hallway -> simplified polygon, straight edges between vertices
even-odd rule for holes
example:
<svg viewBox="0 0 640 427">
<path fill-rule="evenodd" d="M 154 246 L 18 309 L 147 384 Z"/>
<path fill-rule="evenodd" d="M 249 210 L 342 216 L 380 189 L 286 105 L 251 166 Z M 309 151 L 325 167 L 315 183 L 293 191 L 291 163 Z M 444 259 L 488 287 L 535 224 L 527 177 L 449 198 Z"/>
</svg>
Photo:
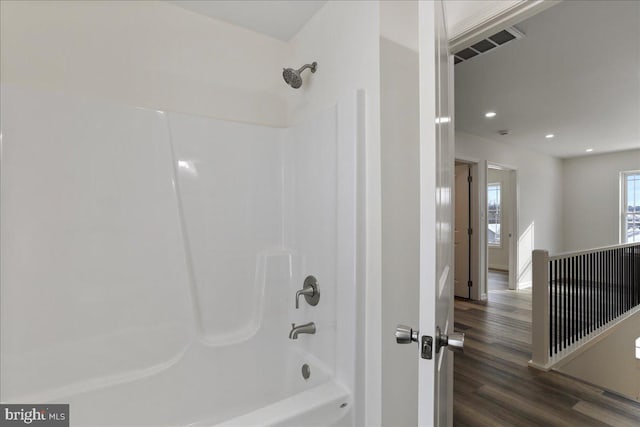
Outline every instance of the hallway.
<svg viewBox="0 0 640 427">
<path fill-rule="evenodd" d="M 598 426 L 640 426 L 640 404 L 625 399 L 555 372 L 544 373 L 528 367 L 527 363 L 530 358 L 531 320 L 531 290 L 509 291 L 499 284 L 489 285 L 489 301 L 479 302 L 455 300 L 455 329 L 465 332 L 465 354 L 455 354 L 454 383 L 454 426 Z"/>
</svg>

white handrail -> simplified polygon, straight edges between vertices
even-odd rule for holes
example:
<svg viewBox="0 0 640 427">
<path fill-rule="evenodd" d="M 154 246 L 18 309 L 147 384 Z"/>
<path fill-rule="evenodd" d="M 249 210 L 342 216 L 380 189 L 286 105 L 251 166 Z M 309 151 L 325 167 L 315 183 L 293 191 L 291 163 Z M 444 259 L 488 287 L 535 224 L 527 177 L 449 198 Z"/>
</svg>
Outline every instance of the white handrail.
<svg viewBox="0 0 640 427">
<path fill-rule="evenodd" d="M 553 255 L 548 257 L 550 261 L 581 255 L 593 253 L 602 251 L 607 250 L 616 249 L 635 246 L 639 244 L 639 242 L 634 242 L 636 243 L 631 243 L 612 245 L 595 248 L 585 250 L 570 252 L 566 252 Z"/>
</svg>

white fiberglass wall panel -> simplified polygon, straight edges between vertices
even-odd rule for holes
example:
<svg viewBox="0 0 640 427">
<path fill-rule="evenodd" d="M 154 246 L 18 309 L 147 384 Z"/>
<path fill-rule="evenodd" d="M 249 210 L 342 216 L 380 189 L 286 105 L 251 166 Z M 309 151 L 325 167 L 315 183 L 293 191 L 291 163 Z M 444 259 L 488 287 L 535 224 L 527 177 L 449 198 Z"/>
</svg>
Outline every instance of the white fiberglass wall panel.
<svg viewBox="0 0 640 427">
<path fill-rule="evenodd" d="M 170 113 L 169 118 L 178 177 L 178 188 L 184 215 L 190 258 L 192 263 L 197 313 L 205 342 L 214 345 L 228 345 L 249 339 L 259 330 L 264 309 L 265 298 L 272 299 L 277 294 L 278 286 L 285 290 L 288 284 L 285 277 L 268 289 L 264 288 L 269 271 L 284 260 L 277 259 L 282 251 L 282 181 L 283 177 L 282 154 L 282 129 L 224 121 L 203 117 Z M 282 334 L 287 334 L 285 323 Z"/>
<path fill-rule="evenodd" d="M 285 245 L 293 249 L 299 264 L 294 266 L 294 288 L 301 289 L 306 276 L 313 275 L 318 280 L 321 297 L 317 306 L 310 306 L 301 297 L 299 310 L 292 310 L 292 321 L 298 324 L 313 321 L 316 325 L 317 332 L 313 338 L 301 340 L 300 345 L 309 353 L 315 356 L 331 370 L 335 370 L 336 312 L 337 214 L 337 109 L 334 107 L 315 114 L 311 118 L 287 130 L 285 153 Z M 295 294 L 295 289 L 292 289 L 291 297 Z M 290 307 L 295 303 L 292 297 Z"/>
<path fill-rule="evenodd" d="M 1 361 L 3 401 L 36 401 L 148 375 L 170 364 L 180 356 L 193 334 L 185 258 L 173 182 L 166 118 L 160 112 L 120 106 L 3 85 L 1 89 L 2 132 L 1 207 Z"/>
</svg>

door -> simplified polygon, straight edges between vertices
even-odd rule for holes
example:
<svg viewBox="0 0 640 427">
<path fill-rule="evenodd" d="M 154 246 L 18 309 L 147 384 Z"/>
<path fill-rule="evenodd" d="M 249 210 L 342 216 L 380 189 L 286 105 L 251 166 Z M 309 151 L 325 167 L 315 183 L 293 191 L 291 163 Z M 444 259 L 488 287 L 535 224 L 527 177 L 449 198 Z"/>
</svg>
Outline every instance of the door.
<svg viewBox="0 0 640 427">
<path fill-rule="evenodd" d="M 454 163 L 453 120 L 453 63 L 449 51 L 444 19 L 443 1 L 419 2 L 420 112 L 420 318 L 419 373 L 419 398 L 418 421 L 421 426 L 452 426 L 453 390 L 453 357 L 443 344 L 461 345 L 461 340 L 453 335 L 453 229 Z M 429 350 L 430 336 L 432 344 Z"/>
<path fill-rule="evenodd" d="M 462 349 L 464 336 L 453 332 L 453 292 L 454 260 L 453 256 L 454 206 L 453 63 L 448 50 L 448 41 L 445 30 L 442 0 L 418 2 L 419 34 L 419 90 L 420 144 L 419 162 L 420 174 L 420 230 L 419 263 L 420 267 L 419 330 L 399 324 L 396 331 L 396 341 L 401 344 L 418 343 L 418 425 L 423 426 L 452 426 L 453 398 L 453 357 L 449 349 Z"/>
<path fill-rule="evenodd" d="M 517 247 L 518 239 L 513 237 L 518 235 L 518 199 L 517 170 L 509 170 L 509 185 L 510 203 L 508 207 L 510 216 L 510 222 L 507 236 L 509 248 L 509 262 L 508 266 L 509 270 L 509 289 L 514 290 L 518 289 L 518 265 L 519 248 Z M 523 244 L 530 243 L 528 247 L 524 248 L 523 253 L 531 253 L 535 247 L 533 243 L 533 223 L 524 235 Z"/>
<path fill-rule="evenodd" d="M 455 271 L 454 280 L 455 296 L 466 298 L 471 298 L 470 280 L 470 265 L 471 261 L 470 254 L 470 189 L 470 165 L 461 163 L 455 163 L 455 204 L 454 257 Z"/>
</svg>

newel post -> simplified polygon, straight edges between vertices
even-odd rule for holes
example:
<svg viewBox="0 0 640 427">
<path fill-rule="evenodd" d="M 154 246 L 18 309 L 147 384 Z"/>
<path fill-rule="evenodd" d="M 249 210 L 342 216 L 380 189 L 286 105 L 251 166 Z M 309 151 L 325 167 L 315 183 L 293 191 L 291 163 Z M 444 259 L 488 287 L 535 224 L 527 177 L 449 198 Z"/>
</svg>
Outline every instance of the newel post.
<svg viewBox="0 0 640 427">
<path fill-rule="evenodd" d="M 534 250 L 532 257 L 532 334 L 532 359 L 529 363 L 530 366 L 540 369 L 548 370 L 549 360 L 550 333 L 549 304 L 549 253 L 545 250 Z"/>
</svg>

